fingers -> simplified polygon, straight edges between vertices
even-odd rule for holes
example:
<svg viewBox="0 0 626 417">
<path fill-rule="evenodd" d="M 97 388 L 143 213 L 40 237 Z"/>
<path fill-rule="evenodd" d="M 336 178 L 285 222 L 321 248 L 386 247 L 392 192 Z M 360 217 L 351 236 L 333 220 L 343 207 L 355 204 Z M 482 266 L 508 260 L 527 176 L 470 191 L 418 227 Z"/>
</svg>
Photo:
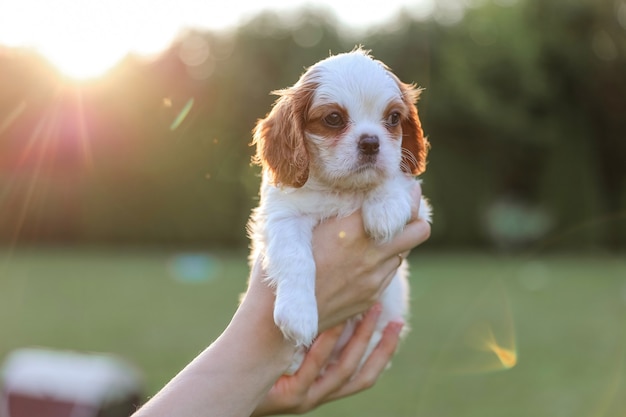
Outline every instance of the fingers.
<svg viewBox="0 0 626 417">
<path fill-rule="evenodd" d="M 361 363 L 375 329 L 381 310 L 381 305 L 377 304 L 368 311 L 358 325 L 350 340 L 343 349 L 339 358 L 336 363 L 328 363 L 335 345 L 342 334 L 343 326 L 337 326 L 321 334 L 308 352 L 303 364 L 296 374 L 291 377 L 287 377 L 291 383 L 292 397 L 297 398 L 295 402 L 284 409 L 290 412 L 301 413 L 309 411 L 327 402 L 348 396 L 372 387 L 389 362 L 397 347 L 403 323 L 390 322 L 384 330 L 380 341 L 363 364 Z"/>
<path fill-rule="evenodd" d="M 395 276 L 398 269 L 402 264 L 402 262 L 409 254 L 411 249 L 425 242 L 430 236 L 431 228 L 429 223 L 422 219 L 418 219 L 409 223 L 402 232 L 391 241 L 378 247 L 380 263 L 379 265 L 382 275 L 378 275 L 378 291 L 375 295 L 377 300 L 382 292 L 389 284 Z M 380 277 L 384 277 L 381 281 Z"/>
<path fill-rule="evenodd" d="M 422 194 L 421 189 L 421 185 L 419 181 L 415 181 L 412 189 L 411 190 L 411 196 L 413 200 L 413 204 L 411 214 L 411 221 L 418 219 L 419 207 L 420 207 Z"/>
<path fill-rule="evenodd" d="M 404 323 L 398 322 L 390 322 L 384 330 L 383 335 L 378 345 L 372 352 L 357 374 L 345 385 L 337 392 L 333 395 L 331 399 L 336 399 L 350 395 L 372 387 L 389 363 L 399 344 L 400 336 Z"/>
<path fill-rule="evenodd" d="M 403 231 L 393 240 L 379 247 L 380 252 L 383 257 L 384 264 L 381 265 L 385 272 L 385 278 L 380 281 L 379 292 L 377 298 L 382 290 L 384 290 L 396 274 L 396 272 L 401 265 L 403 260 L 409 255 L 411 249 L 426 241 L 430 236 L 430 224 L 424 220 L 419 219 L 408 224 Z"/>
<path fill-rule="evenodd" d="M 345 326 L 341 324 L 321 333 L 315 341 L 307 353 L 303 362 L 296 374 L 297 378 L 301 381 L 303 386 L 310 386 L 318 377 L 323 368 L 326 366 L 332 352 Z"/>
<path fill-rule="evenodd" d="M 329 365 L 322 376 L 312 388 L 310 392 L 311 399 L 324 399 L 324 402 L 334 399 L 340 398 L 349 394 L 339 395 L 349 383 L 358 368 L 362 358 L 366 350 L 374 330 L 382 309 L 380 304 L 377 304 L 368 311 L 357 327 L 353 335 L 348 343 L 344 348 L 337 362 Z"/>
<path fill-rule="evenodd" d="M 407 224 L 402 232 L 391 241 L 381 246 L 381 249 L 387 253 L 389 257 L 395 256 L 398 254 L 407 254 L 413 248 L 425 242 L 430 237 L 431 227 L 429 223 L 422 219 L 417 219 Z"/>
</svg>

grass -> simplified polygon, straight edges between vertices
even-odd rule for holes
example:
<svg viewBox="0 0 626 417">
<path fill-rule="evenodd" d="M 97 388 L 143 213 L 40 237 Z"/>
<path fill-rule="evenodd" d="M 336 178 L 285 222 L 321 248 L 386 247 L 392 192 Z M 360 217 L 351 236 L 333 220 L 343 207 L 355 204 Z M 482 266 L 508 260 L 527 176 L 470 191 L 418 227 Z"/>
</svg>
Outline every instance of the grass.
<svg viewBox="0 0 626 417">
<path fill-rule="evenodd" d="M 624 257 L 556 255 L 530 258 L 511 258 L 481 254 L 436 253 L 418 252 L 412 259 L 412 306 L 411 331 L 389 369 L 369 392 L 319 408 L 312 416 L 372 416 L 557 417 L 561 416 L 602 417 L 626 415 L 626 261 Z M 215 254 L 211 280 L 185 283 L 173 278 L 172 265 L 175 253 L 157 250 L 69 249 L 33 249 L 0 252 L 0 357 L 17 347 L 33 346 L 117 353 L 135 362 L 145 375 L 146 392 L 151 395 L 219 334 L 235 311 L 238 294 L 244 290 L 247 272 L 245 252 Z"/>
</svg>

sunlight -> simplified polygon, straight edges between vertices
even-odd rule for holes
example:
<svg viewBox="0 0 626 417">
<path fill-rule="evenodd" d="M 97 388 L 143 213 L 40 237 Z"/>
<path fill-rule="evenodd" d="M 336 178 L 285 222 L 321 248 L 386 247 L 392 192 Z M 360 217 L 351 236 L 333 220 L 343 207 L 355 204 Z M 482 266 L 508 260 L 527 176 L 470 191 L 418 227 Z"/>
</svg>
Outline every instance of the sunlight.
<svg viewBox="0 0 626 417">
<path fill-rule="evenodd" d="M 333 13 L 350 28 L 361 28 L 390 19 L 403 7 L 407 7 L 412 14 L 419 17 L 432 12 L 434 2 L 430 0 L 388 0 L 383 8 L 378 1 L 363 1 L 356 9 L 352 0 L 320 0 L 314 4 L 306 0 L 265 0 L 261 2 L 248 0 L 232 0 L 226 6 L 212 2 L 199 2 L 195 0 L 162 1 L 138 0 L 131 1 L 121 0 L 58 0 L 46 2 L 35 0 L 10 0 L 0 3 L 0 45 L 31 48 L 40 53 L 67 77 L 78 80 L 88 79 L 102 76 L 128 54 L 153 55 L 163 51 L 186 29 L 228 29 L 240 24 L 261 11 L 269 9 L 285 12 L 304 7 L 324 8 Z"/>
<path fill-rule="evenodd" d="M 80 1 L 74 0 L 60 0 L 52 2 L 42 2 L 35 0 L 21 0 L 0 6 L 0 38 L 0 43 L 10 46 L 32 48 L 45 57 L 66 76 L 76 79 L 86 79 L 101 76 L 129 53 L 144 55 L 154 54 L 164 49 L 173 39 L 178 29 L 175 20 L 165 18 L 174 6 L 155 8 L 148 1 L 126 2 L 119 0 L 103 2 L 91 0 Z"/>
<path fill-rule="evenodd" d="M 26 108 L 26 102 L 22 100 L 19 104 L 1 119 L 0 124 L 0 135 L 11 126 L 15 120 L 17 120 L 22 113 L 23 113 Z"/>
<path fill-rule="evenodd" d="M 40 141 L 42 145 L 38 149 L 33 168 L 33 174 L 29 181 L 24 194 L 25 196 L 23 203 L 19 209 L 17 220 L 14 225 L 13 232 L 11 239 L 11 248 L 16 245 L 29 211 L 33 209 L 32 202 L 35 196 L 37 184 L 40 178 L 43 166 L 50 153 L 50 143 L 49 138 L 51 132 L 54 128 L 55 117 L 49 113 L 40 119 L 34 128 L 21 155 L 19 163 L 20 166 L 30 155 L 34 148 L 34 144 Z M 10 180 L 8 189 L 12 189 L 13 185 Z"/>
<path fill-rule="evenodd" d="M 0 197 L 0 214 L 6 217 L 2 210 L 8 207 L 9 211 L 10 234 L 9 247 L 15 247 L 26 229 L 29 234 L 37 228 L 35 219 L 48 208 L 51 192 L 49 188 L 55 184 L 62 184 L 52 190 L 63 193 L 81 180 L 81 176 L 94 168 L 93 152 L 87 114 L 81 89 L 77 87 L 69 88 L 65 87 L 57 89 L 50 103 L 36 115 L 36 123 L 21 125 L 25 130 L 18 128 L 17 140 L 10 146 L 3 162 L 9 168 Z M 11 129 L 13 123 L 21 113 L 28 112 L 28 104 L 21 102 L 8 115 L 4 120 L 0 117 L 0 132 Z M 71 197 L 65 201 L 71 206 Z"/>
<path fill-rule="evenodd" d="M 63 47 L 43 45 L 37 50 L 50 61 L 57 69 L 70 78 L 78 80 L 83 80 L 97 77 L 104 74 L 116 64 L 123 56 L 110 45 L 98 45 L 94 43 L 90 43 L 77 47 Z"/>
</svg>

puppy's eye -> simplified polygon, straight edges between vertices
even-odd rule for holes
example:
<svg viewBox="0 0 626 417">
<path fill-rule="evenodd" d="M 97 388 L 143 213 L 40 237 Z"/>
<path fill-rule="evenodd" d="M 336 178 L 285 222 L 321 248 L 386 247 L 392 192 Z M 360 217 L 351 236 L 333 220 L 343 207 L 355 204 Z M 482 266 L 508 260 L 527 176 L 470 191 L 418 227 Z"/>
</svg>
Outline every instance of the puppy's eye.
<svg viewBox="0 0 626 417">
<path fill-rule="evenodd" d="M 386 120 L 386 124 L 389 126 L 394 127 L 398 125 L 400 121 L 400 113 L 398 112 L 393 112 L 388 116 Z"/>
<path fill-rule="evenodd" d="M 338 128 L 343 127 L 345 123 L 344 122 L 343 118 L 339 113 L 335 112 L 334 112 L 323 118 L 325 119 L 323 119 L 326 125 L 333 128 Z"/>
</svg>

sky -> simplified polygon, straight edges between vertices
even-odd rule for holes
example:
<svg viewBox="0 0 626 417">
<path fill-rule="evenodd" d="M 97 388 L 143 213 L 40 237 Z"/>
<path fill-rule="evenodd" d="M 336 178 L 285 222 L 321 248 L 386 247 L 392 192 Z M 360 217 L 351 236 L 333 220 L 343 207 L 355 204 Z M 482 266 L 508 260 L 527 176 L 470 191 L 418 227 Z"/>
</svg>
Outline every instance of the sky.
<svg viewBox="0 0 626 417">
<path fill-rule="evenodd" d="M 226 29 L 237 25 L 262 10 L 288 11 L 308 4 L 307 0 L 107 0 L 2 0 L 0 4 L 0 45 L 34 49 L 45 57 L 66 75 L 78 79 L 95 77 L 102 74 L 130 52 L 148 56 L 162 51 L 181 33 L 188 28 L 203 29 Z M 346 25 L 357 30 L 382 23 L 395 15 L 403 6 L 410 9 L 415 15 L 428 15 L 436 0 L 317 0 L 309 3 L 328 8 Z"/>
</svg>

